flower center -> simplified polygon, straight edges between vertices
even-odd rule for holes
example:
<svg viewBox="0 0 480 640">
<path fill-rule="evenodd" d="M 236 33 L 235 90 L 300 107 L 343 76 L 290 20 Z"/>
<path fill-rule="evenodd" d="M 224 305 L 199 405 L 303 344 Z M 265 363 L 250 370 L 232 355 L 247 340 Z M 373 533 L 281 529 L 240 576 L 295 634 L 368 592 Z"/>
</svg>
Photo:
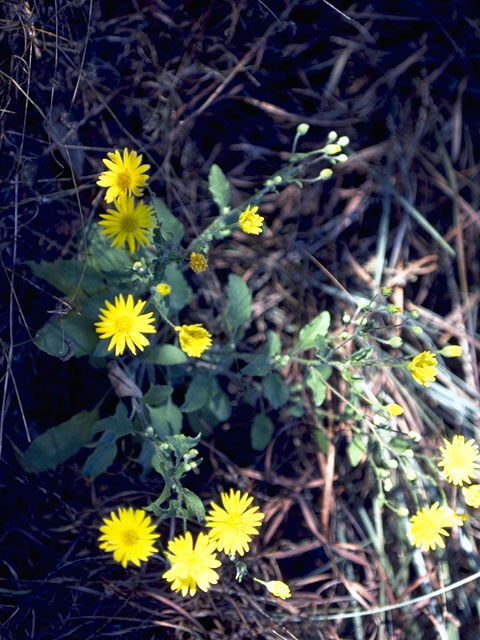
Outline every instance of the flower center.
<svg viewBox="0 0 480 640">
<path fill-rule="evenodd" d="M 138 224 L 134 216 L 130 215 L 124 215 L 121 219 L 121 226 L 123 231 L 128 233 L 132 233 L 138 230 Z"/>
<path fill-rule="evenodd" d="M 127 172 L 122 172 L 117 174 L 117 183 L 119 188 L 124 189 L 128 188 L 130 184 L 130 174 Z"/>
<path fill-rule="evenodd" d="M 131 315 L 124 315 L 119 317 L 115 321 L 115 328 L 116 332 L 126 334 L 133 330 L 134 326 L 134 322 Z"/>
<path fill-rule="evenodd" d="M 127 529 L 123 531 L 121 535 L 123 544 L 126 546 L 132 546 L 136 544 L 138 542 L 139 538 L 135 530 L 131 529 Z"/>
</svg>

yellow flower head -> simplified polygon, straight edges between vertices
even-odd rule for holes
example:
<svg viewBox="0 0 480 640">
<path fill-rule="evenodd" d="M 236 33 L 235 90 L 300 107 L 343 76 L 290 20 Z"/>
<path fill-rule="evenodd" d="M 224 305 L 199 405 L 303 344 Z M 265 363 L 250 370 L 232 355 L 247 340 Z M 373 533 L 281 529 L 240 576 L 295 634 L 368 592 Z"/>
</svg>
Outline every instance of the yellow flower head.
<svg viewBox="0 0 480 640">
<path fill-rule="evenodd" d="M 437 374 L 437 369 L 436 367 L 438 363 L 434 354 L 429 351 L 424 351 L 421 353 L 416 355 L 407 366 L 410 371 L 413 378 L 417 383 L 426 387 L 430 387 L 430 382 L 434 382 Z"/>
<path fill-rule="evenodd" d="M 157 225 L 154 216 L 153 206 L 147 205 L 141 200 L 135 207 L 135 198 L 122 192 L 114 203 L 115 209 L 107 209 L 107 213 L 100 214 L 101 220 L 98 224 L 103 227 L 102 233 L 114 239 L 110 245 L 120 249 L 126 242 L 132 254 L 136 247 L 136 243 L 140 246 L 146 246 L 151 240 L 152 231 Z"/>
<path fill-rule="evenodd" d="M 444 527 L 452 527 L 457 523 L 453 511 L 447 507 L 440 507 L 437 501 L 430 507 L 425 507 L 419 511 L 410 518 L 410 531 L 409 536 L 411 543 L 425 551 L 431 549 L 435 550 L 437 543 L 440 548 L 445 548 L 445 543 L 441 535 L 448 536 L 449 534 Z"/>
<path fill-rule="evenodd" d="M 404 408 L 399 405 L 395 403 L 385 405 L 385 409 L 390 416 L 395 417 L 402 415 L 404 412 Z"/>
<path fill-rule="evenodd" d="M 115 356 L 123 355 L 126 345 L 135 356 L 137 346 L 142 352 L 144 348 L 150 341 L 142 334 L 147 333 L 155 333 L 155 328 L 150 324 L 154 322 L 153 312 L 139 315 L 147 302 L 139 301 L 134 305 L 133 295 L 129 294 L 126 301 L 121 293 L 115 299 L 113 306 L 109 301 L 105 300 L 106 309 L 100 309 L 100 321 L 95 323 L 96 331 L 101 339 L 111 338 L 108 348 L 109 352 L 115 346 Z"/>
<path fill-rule="evenodd" d="M 439 466 L 444 467 L 443 474 L 447 481 L 455 485 L 461 486 L 465 483 L 470 484 L 470 477 L 475 475 L 479 466 L 480 456 L 479 449 L 473 438 L 466 442 L 464 436 L 460 435 L 453 436 L 452 442 L 444 441 L 445 446 L 440 448 L 442 458 L 438 464 Z"/>
<path fill-rule="evenodd" d="M 480 507 L 480 484 L 475 484 L 468 487 L 463 487 L 462 491 L 466 504 L 471 507 L 476 508 Z"/>
<path fill-rule="evenodd" d="M 239 224 L 241 228 L 245 233 L 254 235 L 258 235 L 262 233 L 262 225 L 264 221 L 264 218 L 256 213 L 259 207 L 255 206 L 251 207 L 249 204 L 246 209 L 240 214 L 239 219 Z"/>
<path fill-rule="evenodd" d="M 188 355 L 192 357 L 199 357 L 212 345 L 211 334 L 200 324 L 195 324 L 191 325 L 175 326 L 175 331 L 179 332 L 179 340 L 181 349 Z"/>
<path fill-rule="evenodd" d="M 259 512 L 257 506 L 247 509 L 254 498 L 246 493 L 242 494 L 239 490 L 230 489 L 230 493 L 221 493 L 223 508 L 211 501 L 211 509 L 206 516 L 206 525 L 210 530 L 209 535 L 216 542 L 218 551 L 223 551 L 228 555 L 232 556 L 237 553 L 242 556 L 248 551 L 252 535 L 256 535 L 264 517 L 263 513 Z"/>
<path fill-rule="evenodd" d="M 121 563 L 125 569 L 129 561 L 139 567 L 142 561 L 146 561 L 154 553 L 158 551 L 153 544 L 154 539 L 159 538 L 159 534 L 153 533 L 155 526 L 151 524 L 151 518 L 143 509 L 118 508 L 118 515 L 114 512 L 110 512 L 110 519 L 104 518 L 104 525 L 99 528 L 102 534 L 99 538 L 100 546 L 106 553 L 113 552 L 114 560 Z"/>
<path fill-rule="evenodd" d="M 201 273 L 207 270 L 208 265 L 208 261 L 206 257 L 201 254 L 196 252 L 192 252 L 189 259 L 190 267 L 195 273 Z"/>
<path fill-rule="evenodd" d="M 267 590 L 275 596 L 280 598 L 284 600 L 291 597 L 290 587 L 285 583 L 281 581 L 270 581 L 265 584 Z"/>
<path fill-rule="evenodd" d="M 187 532 L 184 536 L 179 536 L 168 542 L 168 550 L 165 554 L 172 567 L 161 576 L 171 583 L 171 591 L 180 591 L 185 598 L 188 592 L 190 596 L 194 596 L 198 587 L 202 591 L 207 592 L 212 584 L 216 584 L 219 579 L 219 575 L 214 569 L 221 566 L 221 562 L 217 560 L 215 543 L 205 534 L 200 532 L 194 547 L 191 533 Z"/>
<path fill-rule="evenodd" d="M 441 354 L 446 357 L 460 357 L 462 354 L 462 347 L 458 345 L 447 345 L 442 349 Z"/>
<path fill-rule="evenodd" d="M 171 292 L 171 287 L 168 283 L 162 282 L 156 286 L 156 290 L 160 296 L 166 296 L 170 294 Z"/>
<path fill-rule="evenodd" d="M 150 169 L 150 165 L 142 165 L 142 155 L 124 148 L 123 153 L 123 157 L 118 149 L 113 152 L 106 153 L 109 159 L 103 159 L 103 163 L 107 166 L 108 170 L 101 173 L 97 181 L 97 185 L 107 188 L 105 199 L 107 203 L 113 202 L 120 194 L 125 194 L 134 195 L 138 197 L 142 196 L 142 189 L 145 185 L 148 179 L 148 175 L 143 175 Z"/>
</svg>

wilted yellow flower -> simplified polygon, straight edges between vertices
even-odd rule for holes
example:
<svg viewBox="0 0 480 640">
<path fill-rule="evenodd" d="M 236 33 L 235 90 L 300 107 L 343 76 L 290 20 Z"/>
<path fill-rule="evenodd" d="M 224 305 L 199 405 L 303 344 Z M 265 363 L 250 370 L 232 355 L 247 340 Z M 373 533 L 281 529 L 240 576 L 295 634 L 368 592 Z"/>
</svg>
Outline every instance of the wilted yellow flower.
<svg viewBox="0 0 480 640">
<path fill-rule="evenodd" d="M 479 465 L 480 455 L 478 447 L 473 438 L 466 442 L 464 436 L 460 435 L 455 435 L 450 443 L 444 438 L 445 447 L 440 448 L 442 458 L 438 465 L 444 467 L 443 474 L 447 481 L 455 485 L 461 486 L 465 483 L 470 484 L 470 477 L 475 476 Z"/>
<path fill-rule="evenodd" d="M 404 412 L 404 408 L 399 405 L 395 403 L 385 405 L 385 409 L 390 416 L 395 417 L 402 415 Z"/>
<path fill-rule="evenodd" d="M 284 600 L 291 597 L 290 587 L 285 583 L 281 581 L 270 581 L 265 583 L 267 590 L 275 596 L 280 598 Z"/>
<path fill-rule="evenodd" d="M 110 512 L 110 519 L 104 518 L 104 525 L 99 528 L 103 535 L 99 539 L 101 549 L 107 552 L 113 552 L 113 558 L 125 568 L 129 561 L 139 567 L 142 561 L 148 560 L 149 556 L 158 551 L 154 546 L 153 540 L 159 538 L 159 534 L 153 533 L 155 526 L 151 524 L 151 518 L 143 509 L 118 508 L 118 515 L 114 512 Z"/>
<path fill-rule="evenodd" d="M 254 498 L 246 493 L 242 494 L 239 490 L 230 489 L 230 493 L 221 493 L 223 508 L 211 501 L 211 509 L 206 516 L 206 526 L 210 529 L 209 536 L 216 541 L 217 549 L 231 556 L 238 552 L 241 556 L 248 550 L 252 535 L 256 535 L 264 517 L 257 506 L 248 508 Z"/>
<path fill-rule="evenodd" d="M 194 324 L 190 325 L 175 326 L 175 331 L 179 332 L 179 340 L 181 349 L 188 355 L 192 357 L 199 357 L 212 345 L 211 334 L 200 324 Z"/>
<path fill-rule="evenodd" d="M 435 502 L 431 507 L 425 507 L 419 511 L 410 518 L 410 531 L 408 535 L 411 543 L 425 551 L 431 549 L 435 550 L 437 545 L 442 548 L 446 548 L 442 536 L 448 536 L 449 534 L 444 527 L 451 527 L 456 524 L 453 512 L 447 507 L 439 507 L 439 503 Z"/>
<path fill-rule="evenodd" d="M 424 351 L 421 353 L 416 355 L 407 366 L 410 371 L 413 378 L 417 383 L 426 387 L 429 387 L 431 382 L 435 381 L 437 373 L 437 369 L 436 367 L 438 363 L 434 354 L 429 351 Z"/>
<path fill-rule="evenodd" d="M 111 338 L 108 348 L 109 352 L 115 347 L 115 356 L 122 355 L 127 346 L 135 356 L 137 346 L 142 352 L 144 348 L 150 341 L 142 334 L 147 333 L 155 333 L 156 329 L 151 324 L 155 320 L 152 312 L 139 315 L 147 302 L 139 301 L 134 305 L 133 295 L 129 294 L 126 301 L 121 293 L 115 299 L 113 306 L 109 301 L 105 300 L 106 309 L 100 309 L 100 321 L 95 323 L 96 331 L 101 339 Z"/>
<path fill-rule="evenodd" d="M 115 209 L 107 209 L 107 213 L 100 213 L 102 219 L 99 223 L 100 226 L 104 227 L 101 233 L 113 238 L 111 245 L 117 248 L 121 248 L 126 242 L 132 254 L 136 247 L 136 243 L 140 246 L 145 246 L 151 241 L 152 231 L 157 225 L 155 220 L 153 207 L 145 204 L 142 199 L 136 206 L 134 197 L 121 193 L 114 202 Z"/>
<path fill-rule="evenodd" d="M 160 282 L 156 287 L 156 291 L 162 296 L 166 296 L 170 294 L 171 292 L 171 286 L 164 282 Z"/>
<path fill-rule="evenodd" d="M 442 349 L 441 354 L 446 357 L 460 357 L 462 354 L 462 347 L 458 345 L 447 345 Z"/>
<path fill-rule="evenodd" d="M 189 259 L 190 267 L 195 273 L 201 273 L 207 270 L 208 265 L 208 261 L 206 257 L 201 254 L 196 252 L 192 252 Z"/>
<path fill-rule="evenodd" d="M 187 532 L 184 536 L 180 535 L 168 543 L 168 550 L 165 554 L 172 567 L 161 576 L 171 583 L 171 590 L 181 592 L 184 597 L 188 594 L 194 596 L 198 588 L 206 593 L 212 584 L 217 584 L 220 575 L 213 569 L 220 567 L 221 563 L 216 556 L 216 544 L 205 534 L 200 532 L 194 547 L 191 533 Z"/>
<path fill-rule="evenodd" d="M 97 185 L 107 188 L 105 199 L 107 203 L 112 202 L 121 194 L 125 194 L 134 195 L 138 197 L 142 196 L 142 189 L 148 180 L 148 176 L 143 174 L 150 168 L 150 165 L 142 165 L 142 155 L 124 148 L 123 153 L 123 157 L 118 149 L 113 152 L 106 153 L 109 159 L 103 159 L 103 163 L 107 166 L 108 170 L 101 173 L 97 181 Z"/>
<path fill-rule="evenodd" d="M 462 490 L 466 505 L 476 508 L 480 507 L 480 484 L 475 484 L 468 487 L 463 487 Z"/>
<path fill-rule="evenodd" d="M 249 204 L 246 209 L 240 214 L 239 219 L 239 224 L 241 228 L 245 233 L 254 235 L 258 235 L 262 233 L 262 227 L 264 220 L 264 218 L 256 213 L 259 207 L 255 206 L 251 207 Z"/>
</svg>

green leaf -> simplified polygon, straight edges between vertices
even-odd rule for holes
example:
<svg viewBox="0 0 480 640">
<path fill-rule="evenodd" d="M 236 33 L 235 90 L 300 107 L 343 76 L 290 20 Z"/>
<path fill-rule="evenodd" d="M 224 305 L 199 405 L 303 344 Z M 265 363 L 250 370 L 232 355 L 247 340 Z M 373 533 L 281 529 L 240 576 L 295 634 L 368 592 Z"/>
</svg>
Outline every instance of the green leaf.
<svg viewBox="0 0 480 640">
<path fill-rule="evenodd" d="M 221 214 L 225 213 L 225 207 L 229 206 L 230 196 L 230 185 L 221 168 L 217 165 L 213 164 L 209 173 L 209 189 L 214 201 L 217 205 Z"/>
<path fill-rule="evenodd" d="M 314 430 L 314 437 L 319 450 L 325 454 L 327 454 L 329 449 L 329 442 L 330 442 L 328 438 L 322 430 L 318 428 Z"/>
<path fill-rule="evenodd" d="M 88 295 L 94 295 L 105 289 L 105 285 L 101 276 L 93 269 L 89 266 L 76 261 L 68 260 L 59 260 L 55 262 L 43 261 L 39 263 L 32 261 L 26 261 L 36 276 L 46 281 L 65 294 L 72 295 L 80 290 L 85 292 Z"/>
<path fill-rule="evenodd" d="M 74 314 L 59 315 L 52 318 L 38 331 L 35 337 L 35 343 L 38 348 L 50 355 L 64 359 L 68 359 L 73 356 L 80 357 L 84 355 L 93 354 L 98 344 L 98 336 L 95 331 L 93 323 L 89 320 L 81 316 Z"/>
<path fill-rule="evenodd" d="M 265 396 L 274 409 L 278 409 L 282 406 L 285 405 L 289 397 L 289 390 L 287 386 L 280 375 L 276 373 L 269 373 L 263 380 L 263 388 Z"/>
<path fill-rule="evenodd" d="M 193 294 L 192 290 L 179 270 L 171 263 L 166 266 L 164 281 L 169 284 L 172 288 L 169 298 L 170 304 L 170 308 L 174 311 L 179 311 L 189 304 L 190 301 Z"/>
<path fill-rule="evenodd" d="M 183 495 L 185 502 L 186 507 L 188 511 L 188 516 L 194 516 L 198 522 L 203 522 L 205 519 L 205 508 L 202 501 L 196 494 L 189 490 L 183 487 Z"/>
<path fill-rule="evenodd" d="M 181 408 L 181 411 L 188 413 L 199 410 L 205 406 L 209 400 L 210 394 L 210 377 L 203 372 L 199 372 L 192 378 L 186 394 L 184 403 Z"/>
<path fill-rule="evenodd" d="M 147 405 L 152 426 L 159 436 L 163 436 L 177 434 L 181 433 L 183 419 L 182 414 L 178 407 L 171 402 L 165 404 L 158 407 L 151 407 Z"/>
<path fill-rule="evenodd" d="M 327 388 L 324 381 L 330 376 L 325 377 L 320 370 L 315 367 L 309 367 L 305 381 L 308 387 L 312 390 L 314 402 L 316 406 L 321 406 L 325 399 L 326 395 L 326 390 Z"/>
<path fill-rule="evenodd" d="M 373 352 L 373 348 L 371 347 L 365 347 L 358 350 L 351 355 L 349 359 L 352 362 L 360 362 L 369 358 Z"/>
<path fill-rule="evenodd" d="M 88 234 L 87 249 L 87 264 L 101 274 L 105 274 L 121 276 L 130 275 L 133 261 L 132 255 L 126 248 L 116 248 L 111 246 L 111 240 L 108 240 L 105 234 L 101 233 L 101 229 L 99 225 L 93 224 L 90 229 Z M 108 277 L 109 283 L 112 285 L 111 277 Z"/>
<path fill-rule="evenodd" d="M 253 360 L 240 370 L 243 374 L 253 376 L 265 376 L 269 373 L 271 369 L 270 362 L 271 359 L 269 355 L 264 353 L 260 353 L 252 359 Z"/>
<path fill-rule="evenodd" d="M 184 364 L 188 359 L 185 353 L 177 346 L 169 344 L 164 344 L 162 345 L 156 345 L 144 351 L 140 356 L 145 362 L 164 366 Z"/>
<path fill-rule="evenodd" d="M 157 220 L 160 227 L 160 232 L 163 239 L 171 246 L 178 245 L 182 239 L 184 234 L 184 226 L 170 211 L 164 202 L 158 198 L 153 198 L 153 204 Z"/>
<path fill-rule="evenodd" d="M 273 423 L 265 414 L 257 414 L 255 417 L 251 426 L 251 444 L 253 449 L 260 451 L 265 449 L 271 441 L 273 433 Z"/>
<path fill-rule="evenodd" d="M 212 392 L 208 402 L 207 407 L 219 422 L 225 422 L 230 418 L 232 409 L 231 408 L 231 403 L 228 395 L 218 388 Z"/>
<path fill-rule="evenodd" d="M 316 346 L 316 338 L 319 336 L 324 337 L 327 333 L 330 326 L 330 315 L 328 311 L 323 311 L 311 322 L 303 327 L 300 332 L 298 342 L 294 350 L 296 352 L 309 349 Z"/>
<path fill-rule="evenodd" d="M 63 423 L 49 429 L 37 437 L 30 445 L 24 453 L 21 462 L 25 470 L 39 472 L 54 468 L 77 453 L 80 449 L 92 439 L 92 429 L 98 418 L 98 411 L 95 409 L 91 411 L 82 411 Z"/>
<path fill-rule="evenodd" d="M 82 470 L 83 474 L 90 477 L 95 477 L 105 472 L 115 459 L 117 452 L 117 447 L 116 442 L 117 438 L 113 432 L 105 432 L 102 436 L 93 452 L 87 459 Z"/>
<path fill-rule="evenodd" d="M 255 386 L 250 386 L 247 390 L 243 397 L 243 402 L 253 407 L 257 402 L 261 394 L 261 393 L 260 389 Z"/>
<path fill-rule="evenodd" d="M 229 274 L 228 297 L 226 311 L 226 315 L 227 327 L 232 333 L 236 333 L 238 329 L 244 325 L 250 318 L 252 309 L 251 308 L 252 297 L 249 290 L 242 278 L 234 274 Z"/>
<path fill-rule="evenodd" d="M 362 434 L 356 434 L 353 439 L 348 448 L 348 456 L 352 467 L 356 467 L 360 462 L 366 450 L 366 445 L 364 437 Z"/>
<path fill-rule="evenodd" d="M 167 385 L 161 385 L 151 384 L 149 389 L 143 397 L 143 401 L 147 404 L 153 406 L 157 406 L 165 403 L 170 397 L 173 391 L 173 388 Z"/>
</svg>

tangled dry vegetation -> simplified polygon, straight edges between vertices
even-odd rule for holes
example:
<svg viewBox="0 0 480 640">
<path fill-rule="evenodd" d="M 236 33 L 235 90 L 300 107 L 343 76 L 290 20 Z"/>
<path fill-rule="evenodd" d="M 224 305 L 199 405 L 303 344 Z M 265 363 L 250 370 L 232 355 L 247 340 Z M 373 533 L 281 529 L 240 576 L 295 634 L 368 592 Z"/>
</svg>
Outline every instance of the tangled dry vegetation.
<svg viewBox="0 0 480 640">
<path fill-rule="evenodd" d="M 263 456 L 242 445 L 241 428 L 250 412 L 233 380 L 228 390 L 236 407 L 230 421 L 200 444 L 205 463 L 194 480 L 205 497 L 222 485 L 253 491 L 265 514 L 265 524 L 251 555 L 259 576 L 288 580 L 294 596 L 277 602 L 250 585 L 217 585 L 199 598 L 184 599 L 170 592 L 155 564 L 130 573 L 105 561 L 96 545 L 100 509 L 140 495 L 155 495 L 157 487 L 137 469 L 127 449 L 117 470 L 91 482 L 82 477 L 78 461 L 36 477 L 22 471 L 16 458 L 34 436 L 89 405 L 89 384 L 109 385 L 95 370 L 87 383 L 82 361 L 54 361 L 37 350 L 31 339 L 48 313 L 63 313 L 63 300 L 32 278 L 25 261 L 81 255 L 85 233 L 103 206 L 95 182 L 102 156 L 114 148 L 137 148 L 155 169 L 150 182 L 195 237 L 215 216 L 206 183 L 211 164 L 220 164 L 231 184 L 234 204 L 241 202 L 285 161 L 298 123 L 309 123 L 310 135 L 301 150 L 312 148 L 332 129 L 349 136 L 354 151 L 329 180 L 301 189 L 294 183 L 261 204 L 269 231 L 262 240 L 238 234 L 212 248 L 209 271 L 196 293 L 197 317 L 210 322 L 223 306 L 222 291 L 229 272 L 242 276 L 253 294 L 254 316 L 246 340 L 253 353 L 264 344 L 267 328 L 279 333 L 287 346 L 304 324 L 328 308 L 340 333 L 343 313 L 351 313 L 351 296 L 368 298 L 381 284 L 393 287 L 392 302 L 407 311 L 415 308 L 439 346 L 453 340 L 465 354 L 446 383 L 448 395 L 399 395 L 402 379 L 396 369 L 369 369 L 369 385 L 373 393 L 384 387 L 406 408 L 398 429 L 421 433 L 424 456 L 434 455 L 447 425 L 479 437 L 477 348 L 479 204 L 478 125 L 478 52 L 480 23 L 469 3 L 411 4 L 376 1 L 369 5 L 338 3 L 347 18 L 324 2 L 300 0 L 217 2 L 10 0 L 1 4 L 0 118 L 4 181 L 0 189 L 0 236 L 3 278 L 1 316 L 4 401 L 1 414 L 3 510 L 8 517 L 2 533 L 1 634 L 4 640 L 66 638 L 292 638 L 445 638 L 445 602 L 462 639 L 478 637 L 475 582 L 449 595 L 360 618 L 344 618 L 341 611 L 370 610 L 407 600 L 478 570 L 478 521 L 473 513 L 467 535 L 453 542 L 441 571 L 430 555 L 408 566 L 395 513 L 380 514 L 374 479 L 364 460 L 353 469 L 345 452 L 353 434 L 341 400 L 329 392 L 322 416 L 315 409 L 299 368 L 291 363 L 281 372 L 287 385 L 301 387 L 306 413 L 301 419 L 278 410 L 274 438 Z M 454 250 L 451 257 L 425 229 L 425 219 Z M 346 381 L 336 380 L 339 391 L 346 394 Z M 408 336 L 414 350 L 419 348 L 414 335 Z"/>
</svg>

